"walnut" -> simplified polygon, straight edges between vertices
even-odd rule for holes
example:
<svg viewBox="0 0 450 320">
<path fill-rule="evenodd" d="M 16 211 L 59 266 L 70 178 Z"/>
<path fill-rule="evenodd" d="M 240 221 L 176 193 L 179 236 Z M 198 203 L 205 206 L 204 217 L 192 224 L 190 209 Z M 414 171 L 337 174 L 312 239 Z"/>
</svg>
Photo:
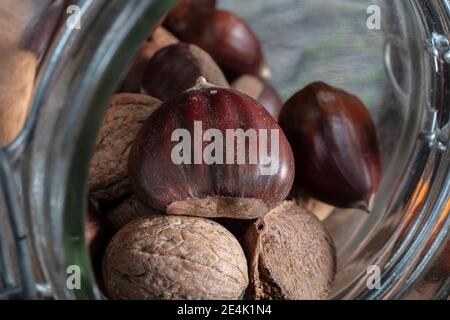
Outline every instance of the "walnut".
<svg viewBox="0 0 450 320">
<path fill-rule="evenodd" d="M 156 214 L 159 213 L 153 209 L 147 207 L 134 195 L 132 195 L 118 205 L 106 214 L 106 219 L 109 225 L 113 230 L 117 231 L 130 222 L 138 218 Z"/>
<path fill-rule="evenodd" d="M 324 299 L 328 296 L 335 274 L 336 265 L 334 248 L 330 237 L 320 221 L 311 213 L 289 201 L 285 201 L 282 205 L 276 208 L 260 219 L 249 229 L 245 237 L 245 247 L 249 262 L 250 282 L 246 297 L 254 299 L 286 299 L 299 300 Z"/>
<path fill-rule="evenodd" d="M 158 100 L 149 96 L 138 94 L 118 94 L 113 96 L 109 106 L 104 117 L 102 125 L 96 141 L 96 148 L 91 163 L 89 175 L 89 194 L 92 199 L 101 200 L 113 200 L 131 194 L 131 189 L 128 178 L 127 169 L 128 157 L 131 145 L 135 138 L 143 123 L 151 114 L 155 110 L 160 106 L 161 102 Z"/>
<path fill-rule="evenodd" d="M 103 274 L 107 290 L 111 299 L 241 299 L 248 284 L 247 264 L 243 251 L 238 242 L 225 228 L 213 221 L 198 217 L 170 216 L 155 215 L 155 216 L 137 219 L 128 224 L 115 235 L 108 246 L 103 262 Z"/>
</svg>

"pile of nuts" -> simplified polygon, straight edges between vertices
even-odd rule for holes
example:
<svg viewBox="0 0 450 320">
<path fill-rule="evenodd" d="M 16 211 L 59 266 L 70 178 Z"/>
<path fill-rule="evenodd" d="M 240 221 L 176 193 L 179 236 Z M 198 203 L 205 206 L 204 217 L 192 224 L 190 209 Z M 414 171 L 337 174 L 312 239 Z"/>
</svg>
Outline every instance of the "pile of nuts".
<svg viewBox="0 0 450 320">
<path fill-rule="evenodd" d="M 112 99 L 105 115 L 90 168 L 89 189 L 88 240 L 95 239 L 90 249 L 104 296 L 111 299 L 325 299 L 330 292 L 336 271 L 336 259 L 332 240 L 319 218 L 307 208 L 317 207 L 317 200 L 333 207 L 370 209 L 371 201 L 379 186 L 381 170 L 376 130 L 370 114 L 357 97 L 322 82 L 314 82 L 298 92 L 284 104 L 268 81 L 270 76 L 259 41 L 249 26 L 235 14 L 217 9 L 215 0 L 180 0 L 142 46 L 119 91 Z"/>
</svg>

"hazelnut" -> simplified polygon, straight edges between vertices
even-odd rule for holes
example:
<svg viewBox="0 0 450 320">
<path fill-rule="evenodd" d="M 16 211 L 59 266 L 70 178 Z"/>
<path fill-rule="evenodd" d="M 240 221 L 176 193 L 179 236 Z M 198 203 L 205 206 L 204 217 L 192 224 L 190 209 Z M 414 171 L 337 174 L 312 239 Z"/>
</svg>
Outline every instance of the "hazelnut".
<svg viewBox="0 0 450 320">
<path fill-rule="evenodd" d="M 141 89 L 142 81 L 144 77 L 148 63 L 157 51 L 165 47 L 180 42 L 177 38 L 168 31 L 162 27 L 158 27 L 152 34 L 148 42 L 145 42 L 134 59 L 134 60 L 124 80 L 120 89 L 120 92 L 129 92 L 140 93 Z"/>
<path fill-rule="evenodd" d="M 359 208 L 369 211 L 371 199 L 379 186 L 381 174 L 381 165 L 376 128 L 369 112 L 362 102 L 356 97 L 344 91 L 321 82 L 317 82 L 309 85 L 297 93 L 285 103 L 280 114 L 279 123 L 283 129 L 293 149 L 296 164 L 295 189 L 298 194 L 306 193 L 318 200 L 336 207 L 353 208 Z"/>
<path fill-rule="evenodd" d="M 130 147 L 138 132 L 142 124 L 149 115 L 160 106 L 160 101 L 154 98 L 145 95 L 135 94 L 117 94 L 112 97 L 110 104 L 106 111 L 100 131 L 97 137 L 97 142 L 94 154 L 91 161 L 89 176 L 89 193 L 91 198 L 98 200 L 113 200 L 131 194 L 127 171 L 127 164 Z"/>
<path fill-rule="evenodd" d="M 278 299 L 301 300 L 324 299 L 328 296 L 334 279 L 336 266 L 335 253 L 331 238 L 319 220 L 311 213 L 289 201 L 285 201 L 284 203 L 259 219 L 248 231 L 245 237 L 244 245 L 249 263 L 249 278 L 250 282 L 246 297 L 253 299 Z"/>
<path fill-rule="evenodd" d="M 228 82 L 220 69 L 208 53 L 196 46 L 184 43 L 180 43 L 163 48 L 157 52 L 152 59 L 148 62 L 146 73 L 143 80 L 143 87 L 147 93 L 163 101 L 170 100 L 182 92 L 194 86 L 198 77 L 202 76 L 209 82 L 215 85 L 228 88 L 229 86 Z"/>
<path fill-rule="evenodd" d="M 261 45 L 258 39 L 248 24 L 233 13 L 221 10 L 201 11 L 195 18 L 190 20 L 184 32 L 178 36 L 181 40 L 198 46 L 210 54 L 224 72 L 228 79 L 235 79 L 240 76 L 246 74 L 251 74 L 266 79 L 270 76 L 270 71 L 266 65 Z"/>
<path fill-rule="evenodd" d="M 134 194 L 122 202 L 109 212 L 106 215 L 106 219 L 109 225 L 113 230 L 117 231 L 130 222 L 138 218 L 143 217 L 150 215 L 158 214 L 158 212 L 145 206 Z"/>
<path fill-rule="evenodd" d="M 135 220 L 128 224 L 117 233 L 108 246 L 103 262 L 103 272 L 107 290 L 111 299 L 195 299 L 241 299 L 248 284 L 247 264 L 243 251 L 238 242 L 227 230 L 215 222 L 202 218 L 178 216 L 153 216 Z"/>
<path fill-rule="evenodd" d="M 129 160 L 129 173 L 133 191 L 144 203 L 158 211 L 181 215 L 196 215 L 206 217 L 224 217 L 242 219 L 252 219 L 261 216 L 284 200 L 291 188 L 294 176 L 294 164 L 291 149 L 281 129 L 264 107 L 250 97 L 235 90 L 216 87 L 206 83 L 204 78 L 200 78 L 195 87 L 164 103 L 144 124 L 133 145 Z"/>
<path fill-rule="evenodd" d="M 276 91 L 268 82 L 251 75 L 244 75 L 234 81 L 231 85 L 232 88 L 237 90 L 248 95 L 256 100 L 261 103 L 274 118 L 277 119 L 282 107 L 283 103 L 281 99 Z"/>
</svg>

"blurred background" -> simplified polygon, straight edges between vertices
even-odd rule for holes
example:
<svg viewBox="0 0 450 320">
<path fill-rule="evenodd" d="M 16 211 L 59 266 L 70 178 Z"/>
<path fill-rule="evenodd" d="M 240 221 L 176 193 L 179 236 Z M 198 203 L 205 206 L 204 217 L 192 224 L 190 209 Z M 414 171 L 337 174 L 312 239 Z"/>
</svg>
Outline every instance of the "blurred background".
<svg viewBox="0 0 450 320">
<path fill-rule="evenodd" d="M 381 48 L 384 40 L 383 30 L 368 30 L 366 23 L 368 18 L 367 7 L 375 3 L 382 6 L 384 1 L 354 0 L 268 0 L 250 1 L 218 0 L 219 7 L 235 12 L 250 24 L 261 40 L 273 75 L 272 84 L 278 89 L 281 96 L 286 99 L 312 81 L 324 81 L 358 95 L 372 110 L 380 103 L 381 92 L 386 81 Z"/>
</svg>

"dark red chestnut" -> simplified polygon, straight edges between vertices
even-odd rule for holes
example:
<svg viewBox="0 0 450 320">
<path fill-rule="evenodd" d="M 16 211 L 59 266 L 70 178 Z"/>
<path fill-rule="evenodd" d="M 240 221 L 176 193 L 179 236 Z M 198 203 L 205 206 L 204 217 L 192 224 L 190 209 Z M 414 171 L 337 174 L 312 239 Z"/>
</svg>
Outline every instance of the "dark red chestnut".
<svg viewBox="0 0 450 320">
<path fill-rule="evenodd" d="M 222 217 L 248 219 L 259 217 L 281 202 L 288 194 L 293 182 L 294 170 L 294 161 L 291 149 L 281 129 L 271 115 L 257 101 L 235 90 L 211 86 L 203 78 L 199 78 L 195 87 L 165 103 L 145 122 L 132 147 L 129 160 L 129 173 L 133 189 L 138 197 L 151 208 L 173 214 L 209 217 Z"/>
<path fill-rule="evenodd" d="M 249 25 L 233 13 L 221 10 L 216 10 L 208 12 L 203 12 L 190 21 L 185 30 L 180 36 L 181 40 L 187 42 L 195 44 L 208 52 L 221 68 L 230 80 L 245 74 L 250 74 L 258 76 L 264 79 L 270 77 L 270 71 L 266 66 L 261 45 L 259 41 Z"/>
<path fill-rule="evenodd" d="M 162 101 L 166 101 L 176 96 L 180 93 L 194 86 L 197 79 L 201 76 L 205 78 L 208 82 L 221 87 L 229 87 L 228 82 L 220 69 L 208 53 L 194 45 L 183 43 L 179 43 L 162 49 L 156 53 L 154 57 L 149 61 L 143 81 L 143 87 L 146 92 Z"/>
<path fill-rule="evenodd" d="M 381 171 L 379 151 L 376 129 L 370 113 L 358 98 L 342 90 L 333 87 L 321 82 L 317 82 L 309 85 L 297 93 L 284 104 L 279 119 L 279 124 L 283 129 L 292 147 L 295 159 L 296 166 L 295 189 L 311 194 L 314 198 L 337 207 L 356 207 L 368 210 L 370 200 L 379 187 Z"/>
<path fill-rule="evenodd" d="M 172 44 L 180 43 L 178 39 L 168 31 L 162 27 L 157 27 L 147 43 L 145 42 L 134 59 L 132 64 L 121 86 L 120 92 L 137 93 L 141 93 L 141 87 L 148 63 L 157 51 Z"/>
<path fill-rule="evenodd" d="M 283 103 L 281 99 L 274 88 L 268 83 L 254 76 L 250 75 L 244 75 L 234 81 L 231 85 L 232 88 L 237 90 L 248 95 L 256 100 L 262 104 L 276 120 L 278 116 L 281 110 Z"/>
<path fill-rule="evenodd" d="M 168 13 L 166 18 L 164 21 L 164 26 L 171 31 L 176 34 L 182 34 L 186 29 L 188 23 L 191 19 L 195 19 L 196 15 L 200 12 L 205 11 L 211 11 L 215 9 L 217 0 L 179 0 L 176 6 Z"/>
</svg>

